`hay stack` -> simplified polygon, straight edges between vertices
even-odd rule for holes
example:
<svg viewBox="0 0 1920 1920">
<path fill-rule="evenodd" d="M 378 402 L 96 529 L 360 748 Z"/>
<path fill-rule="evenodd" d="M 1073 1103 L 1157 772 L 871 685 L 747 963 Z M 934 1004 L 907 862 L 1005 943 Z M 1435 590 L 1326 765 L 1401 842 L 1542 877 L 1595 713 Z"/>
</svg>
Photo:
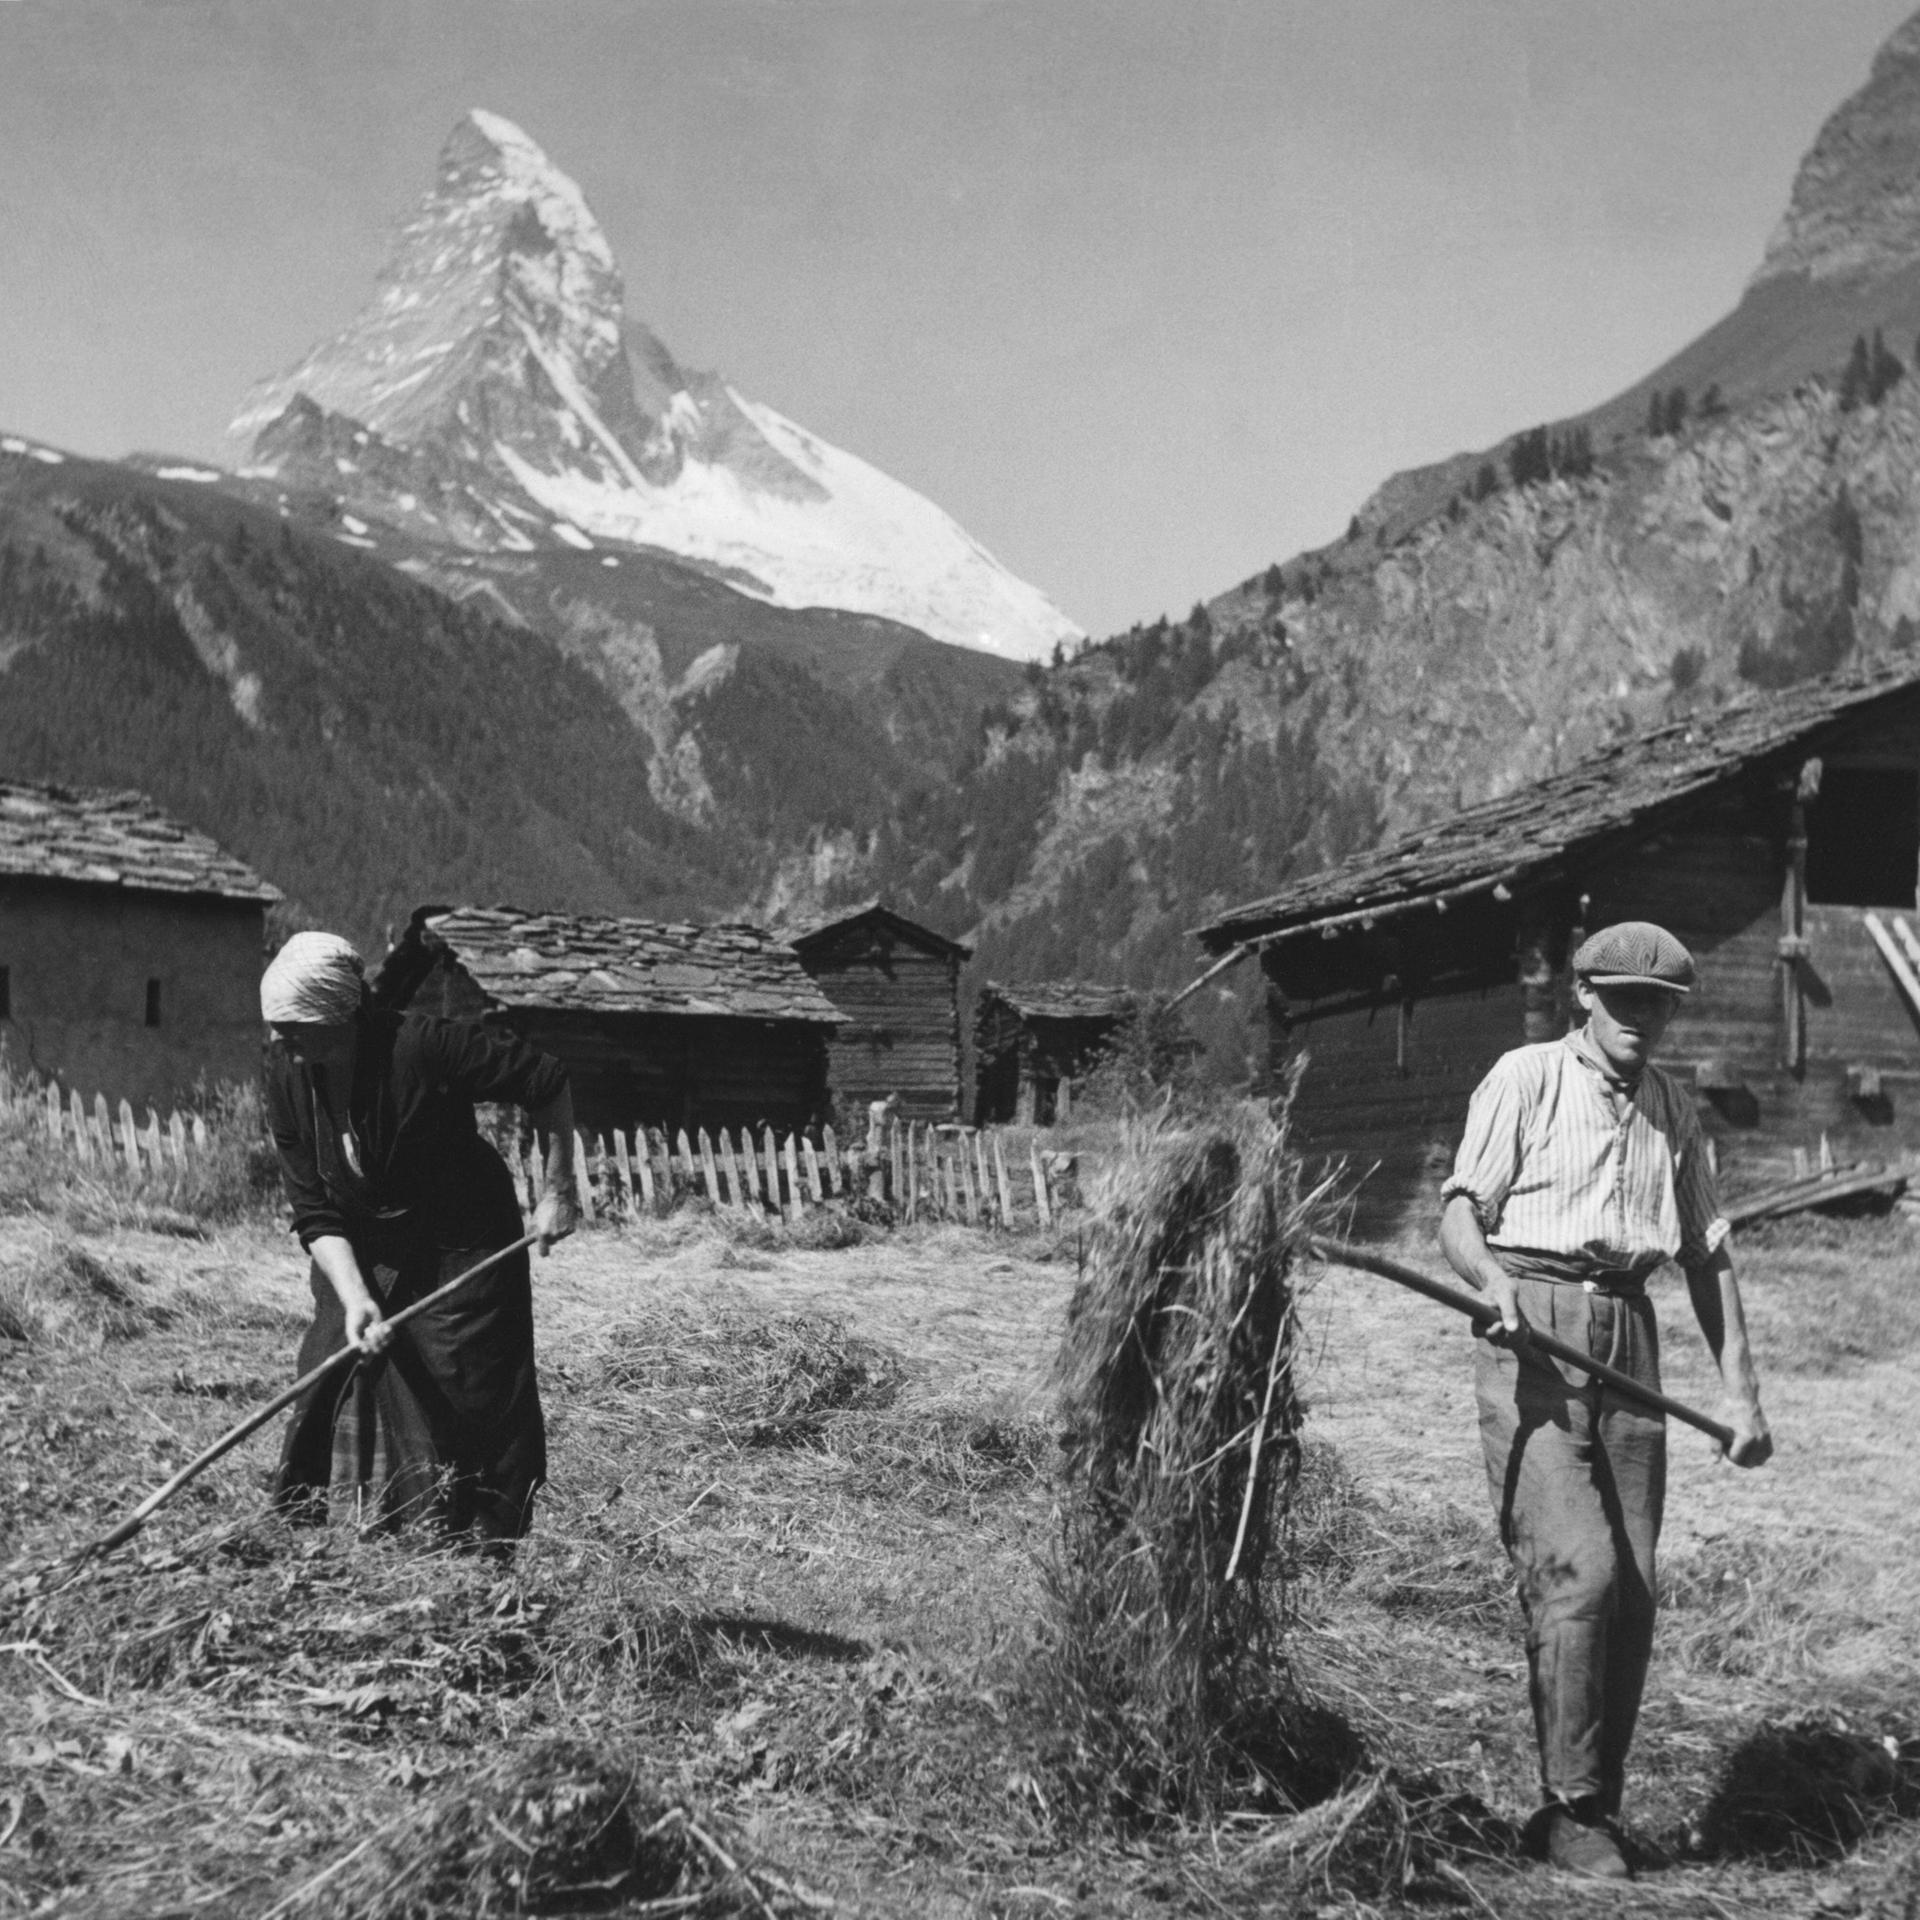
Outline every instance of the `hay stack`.
<svg viewBox="0 0 1920 1920">
<path fill-rule="evenodd" d="M 1051 1573 L 1044 1691 L 1062 1740 L 1057 1762 L 1084 1793 L 1129 1818 L 1166 1810 L 1200 1811 L 1234 1775 L 1244 1776 L 1271 1742 L 1285 1677 L 1272 1594 L 1265 1591 L 1270 1550 L 1297 1472 L 1293 1268 L 1322 1196 L 1303 1192 L 1283 1119 L 1250 1103 L 1226 1117 L 1183 1126 L 1164 1119 L 1136 1126 L 1095 1192 L 1096 1225 L 1085 1275 L 1071 1305 L 1060 1358 L 1067 1492 L 1060 1552 Z"/>
</svg>

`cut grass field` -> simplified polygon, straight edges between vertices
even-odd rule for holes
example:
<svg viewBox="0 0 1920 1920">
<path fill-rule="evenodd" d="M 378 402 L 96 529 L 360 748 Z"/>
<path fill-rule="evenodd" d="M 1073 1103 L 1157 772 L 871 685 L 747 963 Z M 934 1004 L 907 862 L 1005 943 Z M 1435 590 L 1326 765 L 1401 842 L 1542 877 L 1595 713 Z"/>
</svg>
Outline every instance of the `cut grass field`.
<svg viewBox="0 0 1920 1920">
<path fill-rule="evenodd" d="M 989 1915 L 1419 1911 L 1532 1916 L 1565 1910 L 1572 1889 L 1504 1853 L 1529 1806 L 1531 1743 L 1514 1609 L 1485 1506 L 1461 1323 L 1372 1277 L 1337 1270 L 1315 1281 L 1303 1307 L 1307 1455 L 1291 1552 L 1289 1639 L 1301 1686 L 1324 1705 L 1335 1798 L 1299 1814 L 1256 1802 L 1210 1826 L 1089 1830 L 1060 1801 L 1058 1755 L 1031 1707 L 1044 1562 L 1057 1534 L 1049 1374 L 1076 1268 L 1076 1244 L 939 1228 L 883 1233 L 741 1229 L 693 1214 L 638 1229 L 585 1233 L 535 1269 L 553 1481 L 513 1565 L 285 1527 L 263 1513 L 269 1435 L 220 1464 L 121 1553 L 67 1586 L 28 1569 L 88 1537 L 288 1377 L 307 1296 L 301 1257 L 284 1234 L 240 1225 L 201 1240 L 17 1216 L 0 1223 L 0 1566 L 0 1912 L 57 1916 L 428 1915 L 562 1910 L 623 1874 L 627 1913 Z M 1741 1475 L 1676 1433 L 1665 1568 L 1668 1595 L 1629 1809 L 1645 1877 L 1580 1899 L 1614 1913 L 1677 1915 L 1913 1914 L 1919 1893 L 1908 1830 L 1920 1647 L 1920 1474 L 1907 1441 L 1920 1319 L 1920 1234 L 1900 1222 L 1787 1223 L 1746 1236 L 1740 1252 L 1779 1459 Z M 1711 1406 L 1714 1386 L 1677 1282 L 1661 1286 L 1669 1390 Z M 1435 1269 L 1428 1243 L 1392 1249 Z"/>
</svg>

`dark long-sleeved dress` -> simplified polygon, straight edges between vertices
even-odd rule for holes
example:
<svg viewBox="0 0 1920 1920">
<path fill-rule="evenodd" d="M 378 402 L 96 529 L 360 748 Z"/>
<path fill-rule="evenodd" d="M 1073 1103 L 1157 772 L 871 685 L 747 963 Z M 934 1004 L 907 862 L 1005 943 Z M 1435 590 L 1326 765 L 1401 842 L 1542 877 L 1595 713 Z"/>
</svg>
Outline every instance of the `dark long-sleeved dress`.
<svg viewBox="0 0 1920 1920">
<path fill-rule="evenodd" d="M 390 1314 L 523 1235 L 512 1178 L 475 1126 L 477 1100 L 543 1107 L 567 1084 L 562 1065 L 508 1034 L 473 1023 L 369 1011 L 360 1016 L 352 1086 L 345 1096 L 276 1041 L 270 1049 L 266 1085 L 268 1116 L 301 1244 L 334 1234 L 351 1242 L 367 1285 Z M 343 1513 L 367 1527 L 434 1519 L 450 1531 L 502 1540 L 524 1535 L 545 1469 L 545 1434 L 534 1363 L 530 1267 L 524 1249 L 396 1332 L 388 1349 L 322 1381 L 296 1405 L 281 1457 L 275 1497 L 289 1509 Z M 344 1311 L 317 1262 L 311 1272 L 314 1313 L 297 1364 L 304 1373 L 345 1344 Z"/>
</svg>

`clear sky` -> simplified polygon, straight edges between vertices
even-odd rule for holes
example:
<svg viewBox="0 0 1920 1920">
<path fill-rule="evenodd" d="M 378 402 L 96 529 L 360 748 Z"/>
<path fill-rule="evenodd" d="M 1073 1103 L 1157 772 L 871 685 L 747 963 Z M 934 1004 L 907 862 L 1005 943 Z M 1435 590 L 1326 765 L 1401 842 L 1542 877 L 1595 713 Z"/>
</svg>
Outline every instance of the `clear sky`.
<svg viewBox="0 0 1920 1920">
<path fill-rule="evenodd" d="M 1733 305 L 1786 201 L 1796 162 L 1913 0 L 0 0 L 0 425 L 88 453 L 209 453 L 252 379 L 290 363 L 364 301 L 389 228 L 431 180 L 438 147 L 462 110 L 480 104 L 518 121 L 582 184 L 626 269 L 630 305 L 676 352 L 920 489 L 1096 634 L 1188 604 L 1337 531 L 1390 472 L 1597 402 L 1630 383 Z"/>
</svg>

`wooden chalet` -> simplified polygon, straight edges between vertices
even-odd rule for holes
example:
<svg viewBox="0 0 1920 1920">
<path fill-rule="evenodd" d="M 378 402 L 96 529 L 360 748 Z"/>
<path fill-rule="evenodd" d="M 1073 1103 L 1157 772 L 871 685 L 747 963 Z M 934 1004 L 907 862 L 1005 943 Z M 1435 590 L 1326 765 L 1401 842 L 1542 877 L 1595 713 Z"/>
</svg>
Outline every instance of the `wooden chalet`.
<svg viewBox="0 0 1920 1920">
<path fill-rule="evenodd" d="M 1127 988 L 1071 982 L 984 984 L 975 1003 L 974 1103 L 976 1124 L 1014 1123 L 1046 1125 L 1069 1116 L 1074 1083 L 1086 1076 L 1110 1049 L 1121 1027 L 1139 1015 L 1139 997 Z"/>
<path fill-rule="evenodd" d="M 849 1018 L 829 1043 L 830 1088 L 837 1103 L 853 1107 L 897 1096 L 899 1114 L 909 1119 L 945 1121 L 959 1118 L 961 1077 L 958 999 L 960 970 L 972 951 L 872 900 L 784 930 L 781 935 L 824 995 Z"/>
<path fill-rule="evenodd" d="M 386 1004 L 445 1016 L 496 1019 L 568 1064 L 578 1122 L 584 1129 L 770 1125 L 783 1130 L 812 1126 L 828 1114 L 828 1041 L 846 1019 L 810 979 L 793 951 L 762 929 L 740 924 L 705 926 L 477 907 L 419 908 L 378 971 L 374 992 Z"/>
<path fill-rule="evenodd" d="M 30 1071 L 84 1096 L 167 1106 L 189 1098 L 197 1083 L 248 1082 L 258 1076 L 262 1035 L 257 988 L 265 957 L 265 912 L 281 895 L 206 836 L 171 818 L 138 793 L 0 781 L 0 1033 L 13 1071 Z"/>
<path fill-rule="evenodd" d="M 1837 1158 L 1887 1159 L 1920 1149 L 1920 1007 L 1873 934 L 1878 924 L 1894 950 L 1920 884 L 1920 674 L 1909 668 L 1823 678 L 1629 738 L 1566 771 L 1438 822 L 1223 915 L 1198 934 L 1213 953 L 1257 952 L 1266 980 L 1273 1065 L 1306 1055 L 1296 1112 L 1304 1144 L 1370 1174 L 1361 1201 L 1368 1214 L 1398 1211 L 1449 1167 L 1471 1090 L 1501 1051 L 1564 1033 L 1574 1015 L 1568 957 L 1587 931 L 1627 917 L 1661 922 L 1690 946 L 1700 981 L 1672 1026 L 1660 1060 L 1693 1084 L 1726 1185 L 1737 1190 L 1789 1173 L 1826 1138 Z"/>
</svg>

